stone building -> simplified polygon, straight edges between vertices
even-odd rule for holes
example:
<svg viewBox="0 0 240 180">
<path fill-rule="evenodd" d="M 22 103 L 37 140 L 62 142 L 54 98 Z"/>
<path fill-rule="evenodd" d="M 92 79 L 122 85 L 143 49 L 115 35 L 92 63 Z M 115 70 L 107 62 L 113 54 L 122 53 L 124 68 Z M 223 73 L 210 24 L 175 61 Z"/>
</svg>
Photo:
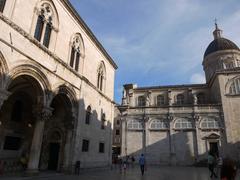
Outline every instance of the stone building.
<svg viewBox="0 0 240 180">
<path fill-rule="evenodd" d="M 216 28 L 213 33 L 214 39 L 209 45 L 205 52 L 202 65 L 206 76 L 206 84 L 173 85 L 169 86 L 139 87 L 134 84 L 128 84 L 124 85 L 124 92 L 122 100 L 122 105 L 118 107 L 121 112 L 122 126 L 122 156 L 132 155 L 139 156 L 140 153 L 144 153 L 148 163 L 159 164 L 187 165 L 201 162 L 205 160 L 209 151 L 224 157 L 229 156 L 236 160 L 240 160 L 240 81 L 240 51 L 237 45 L 231 41 L 222 37 L 222 32 L 216 24 Z"/>
<path fill-rule="evenodd" d="M 20 169 L 19 163 L 20 159 L 28 160 L 27 169 L 34 172 L 39 169 L 60 170 L 71 170 L 76 161 L 80 161 L 83 168 L 105 166 L 111 164 L 112 140 L 112 123 L 114 116 L 114 77 L 117 66 L 94 35 L 75 10 L 68 0 L 0 0 L 0 160 L 4 162 L 4 171 L 16 171 Z"/>
<path fill-rule="evenodd" d="M 118 106 L 117 104 L 115 107 L 114 117 L 113 128 L 113 135 L 112 144 L 113 156 L 113 160 L 116 160 L 117 157 L 120 156 L 121 152 L 121 129 L 122 131 L 121 126 L 121 118 L 119 109 L 117 108 Z"/>
</svg>

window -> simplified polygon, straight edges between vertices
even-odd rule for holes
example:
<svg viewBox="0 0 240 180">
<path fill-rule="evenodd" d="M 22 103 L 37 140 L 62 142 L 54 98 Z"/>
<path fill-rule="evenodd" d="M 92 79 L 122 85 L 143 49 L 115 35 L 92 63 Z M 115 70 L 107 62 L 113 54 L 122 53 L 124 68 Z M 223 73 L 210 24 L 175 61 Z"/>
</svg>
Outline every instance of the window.
<svg viewBox="0 0 240 180">
<path fill-rule="evenodd" d="M 206 102 L 205 99 L 205 94 L 204 93 L 201 93 L 197 94 L 197 104 L 204 104 Z"/>
<path fill-rule="evenodd" d="M 23 118 L 22 115 L 23 117 L 23 105 L 22 101 L 18 100 L 14 103 L 11 116 L 11 120 L 17 122 L 21 122 Z"/>
<path fill-rule="evenodd" d="M 184 104 L 184 95 L 183 94 L 179 94 L 178 96 L 177 94 L 177 105 L 181 105 Z"/>
<path fill-rule="evenodd" d="M 234 62 L 232 61 L 228 62 L 223 63 L 225 64 L 225 69 L 230 69 L 234 68 Z"/>
<path fill-rule="evenodd" d="M 0 0 L 0 12 L 3 12 L 5 6 L 6 0 Z"/>
<path fill-rule="evenodd" d="M 88 106 L 86 112 L 85 122 L 86 124 L 90 124 L 91 114 L 91 108 L 92 107 Z"/>
<path fill-rule="evenodd" d="M 137 120 L 133 119 L 135 120 L 130 120 L 128 123 L 127 128 L 131 130 L 142 130 L 143 129 L 143 125 L 141 121 L 139 120 Z"/>
<path fill-rule="evenodd" d="M 104 153 L 104 143 L 100 142 L 102 143 L 99 143 L 99 153 Z"/>
<path fill-rule="evenodd" d="M 157 120 L 152 120 L 150 125 L 150 129 L 154 130 L 167 129 L 168 127 L 167 121 L 163 120 L 159 120 L 155 119 Z"/>
<path fill-rule="evenodd" d="M 120 125 L 120 121 L 118 119 L 116 123 L 118 125 Z"/>
<path fill-rule="evenodd" d="M 76 70 L 77 72 L 79 68 L 79 66 L 81 54 L 80 48 L 81 44 L 81 37 L 78 33 L 73 39 L 72 41 L 71 50 L 70 62 L 70 66 Z"/>
<path fill-rule="evenodd" d="M 191 120 L 189 119 L 185 119 L 181 118 L 181 119 L 176 120 L 175 127 L 177 129 L 189 129 L 193 128 L 193 124 Z"/>
<path fill-rule="evenodd" d="M 22 139 L 18 137 L 6 136 L 5 139 L 4 145 L 3 149 L 6 150 L 19 150 L 21 147 L 21 143 Z"/>
<path fill-rule="evenodd" d="M 118 128 L 116 131 L 116 135 L 120 135 L 120 130 Z"/>
<path fill-rule="evenodd" d="M 88 152 L 89 148 L 89 140 L 83 139 L 82 144 L 82 152 Z"/>
<path fill-rule="evenodd" d="M 97 79 L 97 88 L 101 90 L 102 91 L 103 91 L 104 85 L 105 70 L 104 64 L 102 62 L 98 69 L 98 70 L 97 74 L 98 72 Z"/>
<path fill-rule="evenodd" d="M 219 123 L 216 119 L 212 118 L 206 118 L 204 119 L 203 119 L 201 124 L 201 128 L 206 129 L 216 129 L 220 128 L 220 124 Z"/>
<path fill-rule="evenodd" d="M 105 129 L 105 124 L 106 118 L 105 113 L 102 113 L 101 120 L 101 129 Z"/>
<path fill-rule="evenodd" d="M 39 42 L 43 43 L 44 46 L 48 48 L 49 47 L 51 35 L 53 27 L 53 18 L 54 14 L 52 9 L 50 5 L 47 3 L 43 3 L 40 9 L 40 11 L 37 20 L 34 36 L 34 38 L 38 40 Z"/>
<path fill-rule="evenodd" d="M 230 86 L 229 93 L 231 95 L 239 95 L 240 93 L 240 78 L 236 78 L 238 79 L 234 79 L 231 84 Z"/>
<path fill-rule="evenodd" d="M 164 97 L 163 95 L 158 95 L 157 98 L 157 106 L 160 106 L 165 104 Z"/>
<path fill-rule="evenodd" d="M 138 99 L 138 106 L 146 106 L 146 101 L 144 96 L 139 96 Z"/>
</svg>

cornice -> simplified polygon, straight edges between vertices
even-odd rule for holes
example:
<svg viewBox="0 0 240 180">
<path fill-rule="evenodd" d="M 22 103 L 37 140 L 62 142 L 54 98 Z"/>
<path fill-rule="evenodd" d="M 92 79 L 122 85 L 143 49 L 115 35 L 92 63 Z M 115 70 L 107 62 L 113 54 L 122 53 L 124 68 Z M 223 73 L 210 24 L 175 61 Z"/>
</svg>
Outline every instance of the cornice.
<svg viewBox="0 0 240 180">
<path fill-rule="evenodd" d="M 114 103 L 115 102 L 101 92 L 96 86 L 89 81 L 86 77 L 79 74 L 71 68 L 69 67 L 67 63 L 66 63 L 60 58 L 59 57 L 44 46 L 38 41 L 34 38 L 28 33 L 19 26 L 6 17 L 1 13 L 0 14 L 0 20 L 1 20 L 7 24 L 20 34 L 30 41 L 32 43 L 42 50 L 62 65 L 72 73 L 82 80 L 90 86 L 95 90 L 102 96 L 112 103 Z M 0 41 L 14 49 L 23 55 L 34 61 L 36 61 L 24 53 L 23 52 L 12 45 L 4 40 L 0 38 Z"/>
<path fill-rule="evenodd" d="M 69 1 L 70 0 L 60 0 L 63 4 L 77 21 L 83 28 L 85 31 L 93 41 L 97 47 L 101 50 L 104 55 L 108 60 L 112 66 L 116 69 L 119 67 L 117 65 L 111 57 L 107 52 L 100 42 L 98 41 L 96 37 L 87 25 L 80 16 L 73 6 Z"/>
</svg>

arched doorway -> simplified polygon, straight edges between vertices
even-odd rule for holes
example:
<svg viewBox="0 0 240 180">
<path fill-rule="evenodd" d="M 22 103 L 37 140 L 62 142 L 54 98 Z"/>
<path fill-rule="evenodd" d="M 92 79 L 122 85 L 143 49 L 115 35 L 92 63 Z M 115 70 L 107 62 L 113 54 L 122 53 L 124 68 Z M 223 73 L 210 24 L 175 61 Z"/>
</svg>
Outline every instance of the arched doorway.
<svg viewBox="0 0 240 180">
<path fill-rule="evenodd" d="M 27 159 L 29 159 L 31 154 L 31 150 L 35 128 L 38 117 L 36 115 L 38 114 L 39 108 L 44 106 L 44 91 L 39 83 L 36 79 L 29 75 L 20 75 L 13 79 L 12 79 L 7 88 L 7 90 L 10 94 L 8 98 L 4 102 L 0 110 L 0 120 L 1 124 L 0 131 L 0 159 L 5 162 L 5 171 L 14 171 L 21 170 L 21 167 L 19 163 L 19 159 L 23 156 Z"/>
<path fill-rule="evenodd" d="M 45 129 L 41 157 L 41 163 L 40 167 L 44 170 L 50 170 L 61 171 L 66 168 L 67 165 L 70 158 L 71 153 L 70 152 L 72 139 L 73 135 L 73 131 L 74 123 L 72 102 L 71 101 L 66 94 L 62 93 L 58 93 L 53 99 L 51 103 L 51 107 L 53 110 L 51 118 L 45 125 Z"/>
</svg>

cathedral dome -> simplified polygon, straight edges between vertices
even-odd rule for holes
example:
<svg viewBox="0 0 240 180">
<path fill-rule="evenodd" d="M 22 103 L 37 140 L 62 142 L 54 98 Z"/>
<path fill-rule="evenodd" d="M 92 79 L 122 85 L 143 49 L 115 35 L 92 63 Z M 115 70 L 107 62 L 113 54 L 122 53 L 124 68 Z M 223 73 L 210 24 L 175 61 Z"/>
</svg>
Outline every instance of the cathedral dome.
<svg viewBox="0 0 240 180">
<path fill-rule="evenodd" d="M 204 58 L 205 57 L 208 55 L 217 51 L 224 50 L 239 50 L 238 46 L 236 44 L 229 40 L 225 38 L 216 38 L 218 39 L 214 39 L 208 46 L 204 54 Z"/>
<path fill-rule="evenodd" d="M 236 44 L 229 40 L 225 38 L 221 37 L 222 32 L 223 31 L 218 28 L 217 24 L 215 24 L 216 28 L 214 32 L 213 31 L 214 39 L 208 46 L 204 54 L 204 58 L 208 55 L 215 52 L 223 50 L 239 50 L 239 48 Z"/>
</svg>

